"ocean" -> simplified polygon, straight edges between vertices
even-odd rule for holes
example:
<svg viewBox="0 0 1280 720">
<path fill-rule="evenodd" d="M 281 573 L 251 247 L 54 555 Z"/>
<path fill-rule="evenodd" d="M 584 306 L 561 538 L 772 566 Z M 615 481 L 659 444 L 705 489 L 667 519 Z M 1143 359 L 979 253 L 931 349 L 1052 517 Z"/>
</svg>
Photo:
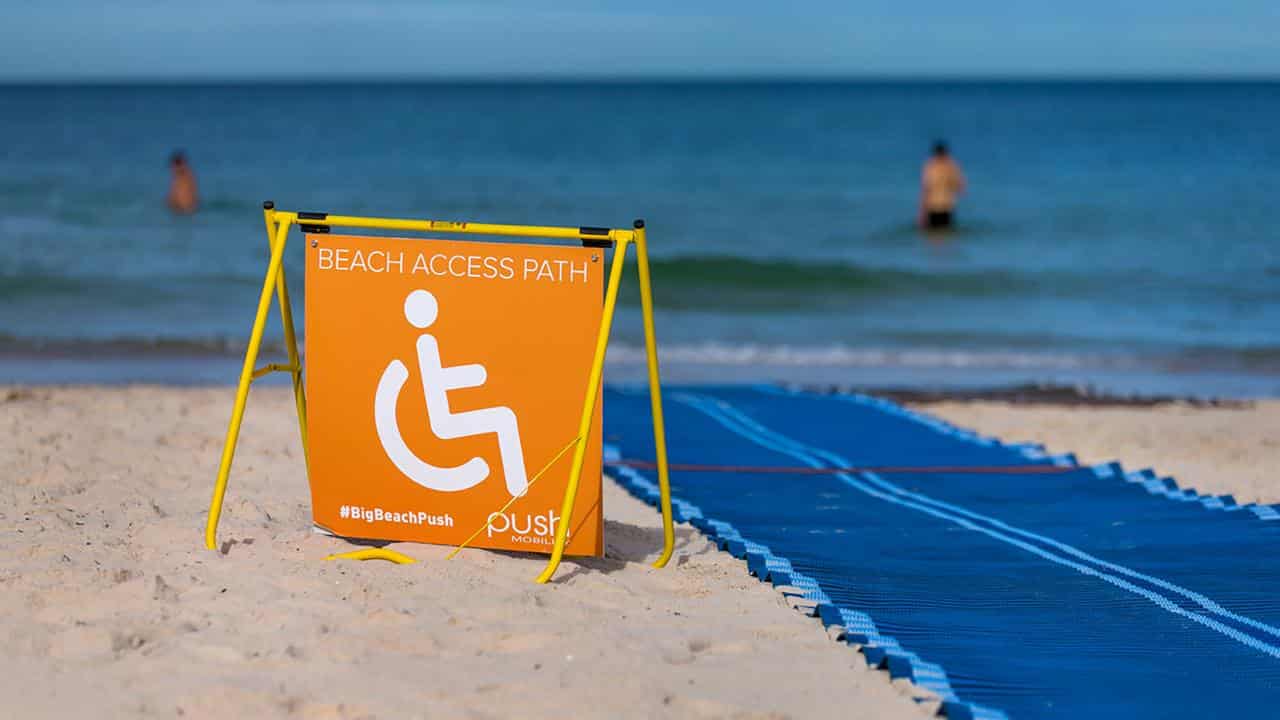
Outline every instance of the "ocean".
<svg viewBox="0 0 1280 720">
<path fill-rule="evenodd" d="M 1280 396 L 1280 82 L 886 82 L 799 83 L 492 83 L 0 87 L 0 382 L 234 382 L 266 261 L 261 201 L 288 209 L 491 222 L 628 227 L 641 216 L 649 228 L 664 370 L 671 380 L 768 380 L 845 385 L 974 386 L 1029 382 L 1089 384 L 1114 392 L 1233 396 Z M 921 162 L 936 138 L 946 138 L 970 181 L 954 234 L 926 237 L 914 225 Z M 616 329 L 608 376 L 619 380 L 640 376 L 642 356 L 637 294 L 629 287 Z M 169 152 L 184 148 L 199 179 L 203 208 L 193 217 L 172 217 L 164 207 Z M 301 299 L 301 243 L 295 243 L 287 262 Z M 273 321 L 267 343 L 278 352 L 280 332 Z"/>
</svg>

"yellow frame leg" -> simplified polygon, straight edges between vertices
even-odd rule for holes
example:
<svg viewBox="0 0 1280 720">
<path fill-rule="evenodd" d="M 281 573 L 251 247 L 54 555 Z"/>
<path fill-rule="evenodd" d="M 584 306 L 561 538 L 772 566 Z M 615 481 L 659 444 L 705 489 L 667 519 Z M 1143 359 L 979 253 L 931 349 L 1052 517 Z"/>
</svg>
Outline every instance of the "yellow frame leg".
<svg viewBox="0 0 1280 720">
<path fill-rule="evenodd" d="M 578 432 L 579 440 L 576 444 L 571 466 L 569 478 L 561 508 L 560 521 L 557 525 L 553 550 L 546 567 L 536 579 L 537 583 L 547 583 L 554 574 L 562 559 L 584 461 L 584 457 L 602 377 L 603 365 L 627 249 L 631 241 L 627 239 L 617 243 L 610 271 L 601 323 L 598 332 L 593 362 L 589 376 Z"/>
<path fill-rule="evenodd" d="M 601 324 L 598 333 L 595 353 L 579 428 L 579 436 L 582 440 L 577 444 L 556 532 L 553 550 L 546 567 L 536 579 L 536 583 L 546 583 L 551 579 L 561 562 L 574 507 L 590 428 L 600 387 L 605 357 L 627 248 L 633 240 L 637 248 L 637 263 L 641 296 L 651 402 L 659 478 L 664 540 L 664 549 L 653 565 L 660 568 L 666 565 L 674 550 L 674 530 L 671 509 L 669 480 L 653 317 L 653 306 L 644 225 L 643 221 L 636 221 L 632 239 L 621 240 L 617 246 L 610 272 Z"/>
<path fill-rule="evenodd" d="M 298 348 L 284 266 L 282 262 L 278 270 L 276 288 L 288 360 L 288 369 L 291 374 L 304 461 L 304 465 L 309 468 L 308 453 L 309 455 L 306 402 L 303 380 L 301 359 Z M 270 207 L 264 207 L 264 216 L 269 242 L 275 237 L 275 210 Z"/>
<path fill-rule="evenodd" d="M 270 305 L 272 292 L 282 280 L 280 272 L 290 223 L 282 222 L 276 226 L 274 239 L 271 244 L 271 256 L 260 296 L 256 315 L 239 381 L 235 402 L 225 441 L 206 526 L 205 543 L 208 549 L 217 549 L 216 534 L 228 480 L 249 391 Z"/>
<path fill-rule="evenodd" d="M 674 533 L 671 504 L 669 474 L 656 339 L 653 314 L 653 302 L 644 221 L 635 221 L 635 239 L 637 258 L 638 278 L 640 289 L 653 429 L 660 491 L 660 498 L 663 527 L 664 547 L 662 553 L 654 563 L 654 567 L 663 568 L 670 559 L 674 550 Z"/>
</svg>

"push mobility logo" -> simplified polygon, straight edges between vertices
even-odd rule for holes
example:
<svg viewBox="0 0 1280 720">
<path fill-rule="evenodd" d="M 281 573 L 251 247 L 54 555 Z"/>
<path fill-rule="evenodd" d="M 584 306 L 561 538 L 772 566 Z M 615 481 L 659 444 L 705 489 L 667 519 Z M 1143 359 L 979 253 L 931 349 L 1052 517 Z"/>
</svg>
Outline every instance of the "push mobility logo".
<svg viewBox="0 0 1280 720">
<path fill-rule="evenodd" d="M 487 518 L 487 531 L 489 539 L 497 535 L 509 534 L 510 542 L 534 545 L 553 545 L 557 523 L 560 519 L 552 509 L 540 514 L 492 513 Z M 566 532 L 566 541 L 570 533 Z"/>
</svg>

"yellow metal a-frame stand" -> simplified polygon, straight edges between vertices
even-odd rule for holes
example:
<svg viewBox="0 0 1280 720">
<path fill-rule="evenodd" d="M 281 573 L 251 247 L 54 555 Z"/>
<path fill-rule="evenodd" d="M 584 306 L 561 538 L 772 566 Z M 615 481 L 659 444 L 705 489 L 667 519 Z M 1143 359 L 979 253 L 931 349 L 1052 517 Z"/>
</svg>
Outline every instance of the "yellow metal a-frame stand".
<svg viewBox="0 0 1280 720">
<path fill-rule="evenodd" d="M 568 484 L 565 491 L 560 516 L 567 521 L 557 524 L 553 550 L 544 571 L 535 579 L 539 583 L 548 583 L 561 562 L 581 475 L 589 432 L 600 390 L 605 355 L 628 247 L 635 244 L 643 318 L 649 386 L 663 520 L 664 549 L 653 566 L 665 567 L 674 550 L 674 536 L 658 365 L 653 318 L 653 306 L 644 222 L 637 219 L 632 229 L 530 226 L 348 216 L 314 213 L 277 211 L 269 200 L 262 206 L 271 252 L 241 373 L 207 520 L 205 538 L 208 549 L 217 549 L 216 533 L 251 382 L 273 372 L 289 372 L 292 378 L 304 456 L 307 452 L 307 421 L 302 359 L 299 355 L 283 261 L 289 230 L 295 225 L 320 224 L 332 227 L 371 228 L 400 231 L 522 237 L 615 243 L 606 291 L 604 307 L 585 395 Z M 271 364 L 255 369 L 273 291 L 278 299 L 288 357 L 287 364 Z"/>
</svg>

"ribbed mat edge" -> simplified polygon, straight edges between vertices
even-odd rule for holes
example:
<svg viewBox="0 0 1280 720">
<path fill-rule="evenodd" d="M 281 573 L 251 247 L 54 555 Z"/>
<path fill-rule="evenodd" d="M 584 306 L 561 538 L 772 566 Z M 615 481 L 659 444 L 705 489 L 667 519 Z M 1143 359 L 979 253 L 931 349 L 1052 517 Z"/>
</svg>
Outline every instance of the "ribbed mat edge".
<svg viewBox="0 0 1280 720">
<path fill-rule="evenodd" d="M 936 695 L 941 702 L 939 712 L 941 716 L 962 720 L 1009 720 L 1002 711 L 961 700 L 952 687 L 945 671 L 940 665 L 926 661 L 904 647 L 893 637 L 881 634 L 871 616 L 859 611 L 836 607 L 815 579 L 795 570 L 788 559 L 775 554 L 766 546 L 747 539 L 730 523 L 705 516 L 701 508 L 680 498 L 672 496 L 673 517 L 678 521 L 691 524 L 709 538 L 720 550 L 746 562 L 748 572 L 762 582 L 769 582 L 785 595 L 798 596 L 815 604 L 809 615 L 819 619 L 825 628 L 842 627 L 835 640 L 854 646 L 871 668 L 888 672 L 892 679 L 904 678 Z M 634 469 L 624 466 L 613 466 L 610 475 L 631 495 L 656 508 L 661 500 L 658 486 Z M 605 443 L 604 460 L 619 461 L 622 454 L 617 446 Z"/>
</svg>

